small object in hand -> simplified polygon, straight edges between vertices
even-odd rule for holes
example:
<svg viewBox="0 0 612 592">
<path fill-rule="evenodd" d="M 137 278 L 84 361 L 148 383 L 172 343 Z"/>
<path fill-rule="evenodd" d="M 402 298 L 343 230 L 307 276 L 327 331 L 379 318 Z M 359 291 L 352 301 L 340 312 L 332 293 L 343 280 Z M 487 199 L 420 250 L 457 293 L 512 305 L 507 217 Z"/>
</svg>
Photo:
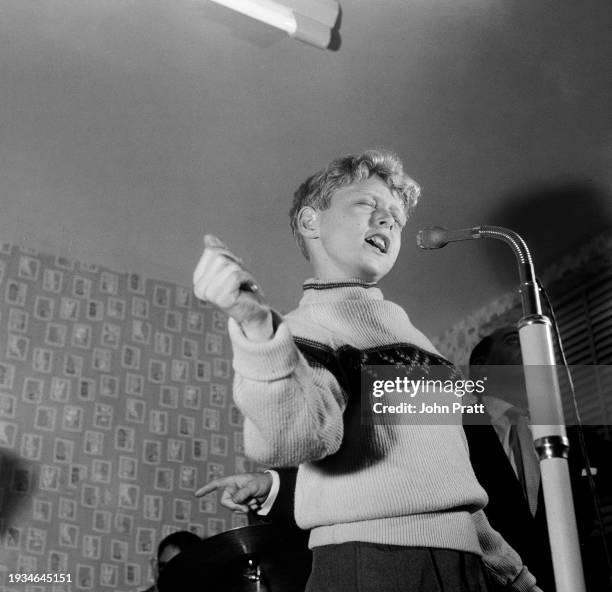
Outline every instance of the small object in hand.
<svg viewBox="0 0 612 592">
<path fill-rule="evenodd" d="M 259 508 L 260 510 L 260 504 L 256 499 L 252 499 L 254 500 L 249 501 L 247 505 L 253 511 L 257 511 Z"/>
</svg>

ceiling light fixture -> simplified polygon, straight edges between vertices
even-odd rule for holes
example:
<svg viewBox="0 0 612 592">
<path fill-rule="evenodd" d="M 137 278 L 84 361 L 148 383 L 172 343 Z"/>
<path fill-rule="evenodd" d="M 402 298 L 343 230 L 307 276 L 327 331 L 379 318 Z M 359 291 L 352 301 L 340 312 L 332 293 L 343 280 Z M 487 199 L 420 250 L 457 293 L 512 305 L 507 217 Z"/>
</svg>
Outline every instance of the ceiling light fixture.
<svg viewBox="0 0 612 592">
<path fill-rule="evenodd" d="M 331 39 L 331 32 L 338 18 L 339 12 L 339 4 L 334 0 L 285 0 L 281 3 L 273 0 L 211 0 L 214 2 L 283 31 L 294 38 L 319 48 L 325 49 L 329 46 Z"/>
</svg>

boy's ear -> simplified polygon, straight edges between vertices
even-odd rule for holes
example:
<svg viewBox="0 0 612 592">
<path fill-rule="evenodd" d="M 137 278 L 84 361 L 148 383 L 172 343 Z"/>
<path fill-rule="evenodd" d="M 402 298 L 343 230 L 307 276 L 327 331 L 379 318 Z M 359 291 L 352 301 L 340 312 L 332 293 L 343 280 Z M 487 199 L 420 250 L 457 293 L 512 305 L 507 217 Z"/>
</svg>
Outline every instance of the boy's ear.
<svg viewBox="0 0 612 592">
<path fill-rule="evenodd" d="M 297 227 L 301 235 L 307 238 L 319 238 L 319 219 L 317 210 L 309 206 L 305 206 L 300 211 L 298 215 Z"/>
</svg>

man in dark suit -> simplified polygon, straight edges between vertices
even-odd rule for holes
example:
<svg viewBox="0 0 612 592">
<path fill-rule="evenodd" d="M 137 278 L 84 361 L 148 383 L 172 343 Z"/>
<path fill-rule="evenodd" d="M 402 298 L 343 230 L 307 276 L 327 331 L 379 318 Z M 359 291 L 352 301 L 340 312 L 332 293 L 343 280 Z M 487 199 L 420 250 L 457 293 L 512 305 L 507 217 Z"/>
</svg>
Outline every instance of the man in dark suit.
<svg viewBox="0 0 612 592">
<path fill-rule="evenodd" d="M 518 428 L 517 420 L 506 415 L 512 410 L 527 411 L 527 402 L 521 365 L 522 363 L 517 331 L 512 327 L 505 327 L 480 341 L 472 351 L 470 358 L 470 378 L 474 380 L 486 377 L 487 385 L 485 395 L 482 399 L 486 412 L 479 425 L 464 425 L 474 472 L 489 496 L 489 503 L 484 509 L 491 524 L 519 554 L 534 575 L 543 590 L 554 590 L 554 583 L 546 520 L 539 478 L 538 461 L 534 447 L 523 451 L 526 461 L 518 464 L 527 464 L 527 471 L 537 470 L 537 479 L 520 479 L 515 459 L 516 449 L 510 445 L 510 430 Z"/>
</svg>

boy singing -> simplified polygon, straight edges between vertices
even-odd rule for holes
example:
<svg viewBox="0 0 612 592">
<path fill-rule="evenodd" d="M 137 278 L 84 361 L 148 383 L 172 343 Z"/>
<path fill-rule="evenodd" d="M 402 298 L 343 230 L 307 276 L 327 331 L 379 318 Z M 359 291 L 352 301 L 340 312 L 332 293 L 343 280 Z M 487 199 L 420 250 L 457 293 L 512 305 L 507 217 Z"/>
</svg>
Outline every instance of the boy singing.
<svg viewBox="0 0 612 592">
<path fill-rule="evenodd" d="M 539 591 L 534 579 L 517 555 L 489 525 L 482 510 L 488 499 L 474 476 L 461 426 L 391 425 L 362 425 L 360 413 L 360 371 L 365 365 L 402 364 L 427 370 L 431 365 L 446 367 L 452 375 L 452 365 L 439 355 L 428 339 L 413 326 L 402 307 L 385 300 L 377 284 L 392 268 L 400 250 L 402 230 L 419 197 L 419 186 L 404 173 L 401 161 L 391 152 L 370 150 L 359 155 L 339 158 L 304 182 L 296 192 L 290 214 L 294 236 L 313 269 L 313 279 L 306 281 L 298 308 L 283 318 L 268 307 L 251 274 L 242 267 L 241 261 L 214 237 L 206 236 L 204 252 L 193 275 L 195 296 L 212 303 L 230 315 L 228 328 L 234 350 L 234 400 L 246 417 L 244 432 L 247 455 L 270 466 L 299 466 L 295 499 L 295 517 L 300 527 L 311 530 L 309 545 L 315 554 L 308 592 L 488 591 L 483 565 L 497 583 L 517 591 Z"/>
</svg>

